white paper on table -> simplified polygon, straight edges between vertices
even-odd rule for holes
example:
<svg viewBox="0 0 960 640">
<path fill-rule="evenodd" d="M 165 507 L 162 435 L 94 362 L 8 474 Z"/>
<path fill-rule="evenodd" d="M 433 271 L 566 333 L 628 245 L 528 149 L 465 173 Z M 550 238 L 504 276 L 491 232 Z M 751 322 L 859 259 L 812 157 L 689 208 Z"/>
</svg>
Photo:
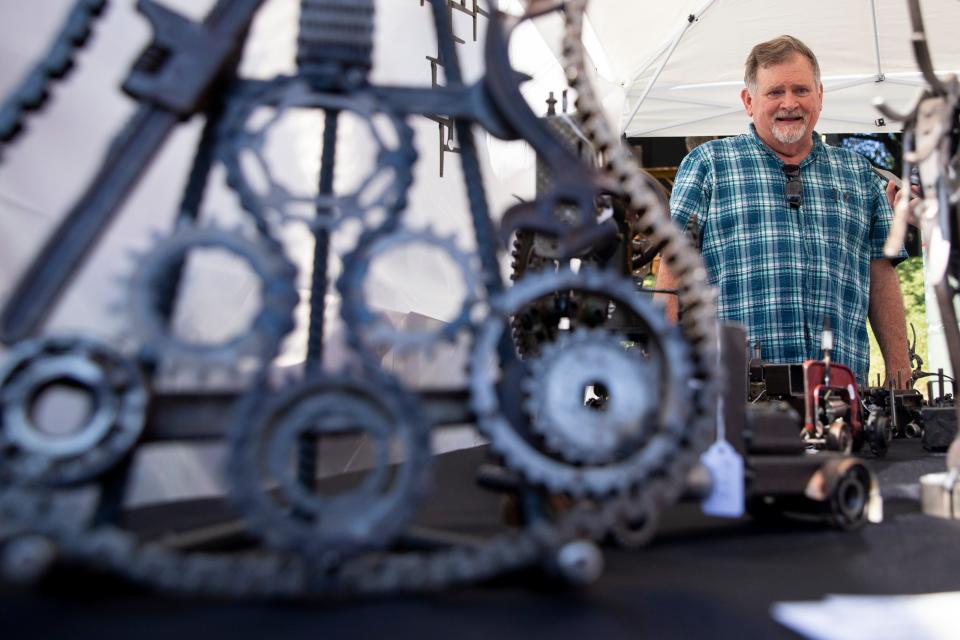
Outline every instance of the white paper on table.
<svg viewBox="0 0 960 640">
<path fill-rule="evenodd" d="M 916 595 L 880 596 L 846 595 L 829 595 L 821 601 L 778 602 L 772 606 L 771 613 L 774 619 L 801 635 L 818 640 L 878 640 L 910 638 L 910 640 L 955 640 L 959 634 L 957 613 L 960 609 L 960 591 Z"/>
</svg>

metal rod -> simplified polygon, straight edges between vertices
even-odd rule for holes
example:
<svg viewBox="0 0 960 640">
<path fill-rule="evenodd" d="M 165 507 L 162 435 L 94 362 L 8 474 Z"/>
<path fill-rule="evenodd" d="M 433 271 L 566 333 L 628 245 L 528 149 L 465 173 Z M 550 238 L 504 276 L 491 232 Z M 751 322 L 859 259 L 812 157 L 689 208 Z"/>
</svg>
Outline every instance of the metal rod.
<svg viewBox="0 0 960 640">
<path fill-rule="evenodd" d="M 485 287 L 489 294 L 496 294 L 502 291 L 504 287 L 500 274 L 496 249 L 497 243 L 497 234 L 491 221 L 482 180 L 478 181 L 466 179 L 466 185 L 472 220 L 483 270 Z M 440 56 L 443 61 L 448 85 L 455 88 L 463 86 L 462 74 L 456 48 L 452 40 L 452 32 L 449 14 L 445 10 L 443 0 L 431 0 Z M 480 165 L 470 124 L 458 119 L 455 124 L 456 136 L 460 140 L 461 160 L 465 175 L 482 176 Z"/>
<path fill-rule="evenodd" d="M 637 80 L 653 64 L 655 60 L 659 58 L 667 48 L 669 48 L 672 41 L 668 40 L 642 63 L 639 66 L 631 75 L 631 84 Z M 709 0 L 699 11 L 695 12 L 695 16 L 701 17 L 713 3 L 715 0 Z M 687 30 L 689 24 L 682 26 L 680 31 Z"/>
<path fill-rule="evenodd" d="M 876 81 L 882 81 L 886 79 L 882 71 L 882 68 L 880 56 L 880 50 L 878 28 L 877 19 L 876 0 L 869 0 L 870 5 L 873 29 L 873 37 L 875 49 L 875 56 L 877 71 Z"/>
<path fill-rule="evenodd" d="M 325 227 L 319 225 L 314 233 L 315 243 L 310 306 L 311 308 L 306 361 L 307 374 L 314 374 L 322 368 L 325 306 L 325 298 L 328 282 L 328 265 L 329 233 Z M 328 196 L 333 193 L 334 169 L 339 110 L 331 109 L 325 112 L 322 155 L 318 186 L 319 196 Z M 333 214 L 326 206 L 318 205 L 316 212 L 318 219 Z"/>
<path fill-rule="evenodd" d="M 710 0 L 699 12 L 689 15 L 686 23 L 682 28 L 670 46 L 669 50 L 659 65 L 633 110 L 630 116 L 623 127 L 623 131 L 625 132 L 634 119 L 649 93 L 658 79 L 667 63 L 670 59 L 683 36 L 696 21 L 714 4 L 715 0 Z"/>
</svg>

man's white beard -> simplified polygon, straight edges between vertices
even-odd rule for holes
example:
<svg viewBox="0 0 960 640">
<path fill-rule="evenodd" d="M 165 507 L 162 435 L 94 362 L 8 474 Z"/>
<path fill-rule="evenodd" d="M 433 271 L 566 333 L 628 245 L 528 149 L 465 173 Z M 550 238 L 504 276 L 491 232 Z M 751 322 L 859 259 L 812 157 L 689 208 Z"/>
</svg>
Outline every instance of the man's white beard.
<svg viewBox="0 0 960 640">
<path fill-rule="evenodd" d="M 792 144 L 801 140 L 807 134 L 807 119 L 805 115 L 802 122 L 791 125 L 773 123 L 772 132 L 775 138 L 780 142 L 784 144 Z"/>
</svg>

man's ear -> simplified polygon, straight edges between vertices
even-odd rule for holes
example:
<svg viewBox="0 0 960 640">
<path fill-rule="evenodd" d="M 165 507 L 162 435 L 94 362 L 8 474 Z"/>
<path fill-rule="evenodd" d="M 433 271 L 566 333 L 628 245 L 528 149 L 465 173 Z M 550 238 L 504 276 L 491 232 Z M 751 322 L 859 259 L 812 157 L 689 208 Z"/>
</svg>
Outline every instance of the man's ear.
<svg viewBox="0 0 960 640">
<path fill-rule="evenodd" d="M 752 97 L 748 89 L 749 88 L 744 87 L 741 91 L 741 98 L 746 112 L 748 116 L 752 117 Z"/>
</svg>

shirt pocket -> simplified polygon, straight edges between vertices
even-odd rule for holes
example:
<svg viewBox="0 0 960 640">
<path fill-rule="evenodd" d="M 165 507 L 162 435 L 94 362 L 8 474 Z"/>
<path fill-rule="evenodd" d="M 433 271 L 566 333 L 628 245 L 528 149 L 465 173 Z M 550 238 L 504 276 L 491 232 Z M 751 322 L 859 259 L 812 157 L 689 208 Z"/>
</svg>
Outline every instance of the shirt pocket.
<svg viewBox="0 0 960 640">
<path fill-rule="evenodd" d="M 826 205 L 826 222 L 829 226 L 829 236 L 836 242 L 838 246 L 847 250 L 856 247 L 863 247 L 868 243 L 870 224 L 869 197 L 857 189 L 848 190 L 835 187 L 831 189 Z"/>
<path fill-rule="evenodd" d="M 712 207 L 709 213 L 713 229 L 719 242 L 735 241 L 740 238 L 754 236 L 784 223 L 788 209 L 782 197 L 768 191 L 746 190 L 737 190 L 731 197 L 720 200 L 720 204 Z"/>
</svg>

